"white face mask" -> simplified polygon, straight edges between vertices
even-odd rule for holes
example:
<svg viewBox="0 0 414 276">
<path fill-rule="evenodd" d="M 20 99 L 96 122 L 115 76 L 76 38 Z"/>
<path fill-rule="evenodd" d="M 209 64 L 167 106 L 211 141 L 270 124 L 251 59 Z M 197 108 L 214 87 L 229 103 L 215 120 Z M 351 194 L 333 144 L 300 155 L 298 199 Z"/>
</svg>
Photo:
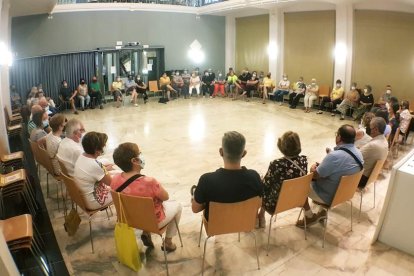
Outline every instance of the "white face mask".
<svg viewBox="0 0 414 276">
<path fill-rule="evenodd" d="M 367 94 L 368 93 L 368 89 L 364 89 L 364 93 Z"/>
<path fill-rule="evenodd" d="M 312 82 L 312 86 L 315 86 L 317 84 L 314 82 Z"/>
<path fill-rule="evenodd" d="M 387 89 L 389 90 L 386 90 L 387 95 L 388 94 L 391 94 L 391 90 Z"/>
<path fill-rule="evenodd" d="M 283 80 L 286 81 L 287 81 L 287 77 L 284 77 Z"/>
<path fill-rule="evenodd" d="M 179 76 L 179 72 L 176 72 L 176 76 Z"/>
<path fill-rule="evenodd" d="M 138 157 L 138 158 L 140 161 L 140 165 L 143 170 L 145 166 L 145 159 L 142 153 L 140 153 Z"/>
<path fill-rule="evenodd" d="M 219 76 L 220 77 L 223 75 L 220 73 Z"/>
<path fill-rule="evenodd" d="M 351 90 L 355 90 L 356 88 L 357 87 L 353 86 L 352 85 Z"/>
<path fill-rule="evenodd" d="M 339 88 L 341 87 L 341 84 L 336 84 L 336 87 Z"/>
</svg>

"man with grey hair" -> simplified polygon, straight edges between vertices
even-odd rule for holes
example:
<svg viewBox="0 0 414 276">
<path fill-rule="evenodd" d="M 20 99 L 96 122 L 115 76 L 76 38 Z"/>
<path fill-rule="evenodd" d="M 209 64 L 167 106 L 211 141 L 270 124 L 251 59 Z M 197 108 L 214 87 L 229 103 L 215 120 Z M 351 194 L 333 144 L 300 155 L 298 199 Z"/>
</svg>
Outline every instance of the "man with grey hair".
<svg viewBox="0 0 414 276">
<path fill-rule="evenodd" d="M 367 183 L 368 179 L 378 160 L 382 160 L 387 158 L 388 152 L 388 144 L 387 140 L 384 135 L 384 132 L 386 128 L 386 123 L 383 117 L 374 117 L 370 123 L 371 134 L 369 135 L 373 138 L 369 142 L 360 148 L 364 161 L 364 171 L 358 186 L 360 189 L 364 188 Z"/>
<path fill-rule="evenodd" d="M 246 154 L 245 146 L 246 142 L 245 137 L 241 134 L 235 131 L 231 131 L 225 133 L 222 139 L 222 146 L 219 150 L 220 155 L 223 159 L 224 163 L 224 168 L 219 169 L 214 172 L 203 174 L 200 178 L 192 199 L 192 210 L 195 214 L 205 209 L 205 216 L 208 220 L 209 206 L 209 202 L 214 202 L 229 203 L 240 202 L 256 196 L 261 196 L 263 188 L 259 174 L 254 170 L 250 170 L 241 165 L 241 160 Z"/>
<path fill-rule="evenodd" d="M 83 149 L 81 143 L 82 136 L 85 131 L 84 127 L 81 121 L 77 119 L 73 118 L 66 123 L 65 130 L 66 136 L 61 142 L 58 149 L 57 156 L 60 161 L 64 164 L 66 169 L 68 172 L 69 176 L 73 176 L 75 164 L 79 156 L 83 153 Z"/>
</svg>

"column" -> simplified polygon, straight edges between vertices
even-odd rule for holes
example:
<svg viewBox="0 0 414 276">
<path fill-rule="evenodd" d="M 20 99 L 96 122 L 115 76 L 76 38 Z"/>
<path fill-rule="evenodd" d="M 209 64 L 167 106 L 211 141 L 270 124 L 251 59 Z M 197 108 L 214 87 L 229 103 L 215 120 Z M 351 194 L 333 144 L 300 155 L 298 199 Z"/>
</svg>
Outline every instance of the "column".
<svg viewBox="0 0 414 276">
<path fill-rule="evenodd" d="M 336 39 L 334 69 L 334 83 L 337 79 L 341 79 L 345 91 L 349 90 L 351 85 L 352 79 L 352 67 L 353 45 L 353 28 L 354 12 L 352 3 L 341 3 L 336 5 Z"/>
<path fill-rule="evenodd" d="M 284 27 L 283 12 L 277 8 L 269 10 L 269 43 L 268 47 L 269 63 L 269 70 L 272 74 L 272 78 L 276 80 L 280 78 L 283 73 L 284 67 L 284 62 L 283 58 L 284 52 Z"/>
<path fill-rule="evenodd" d="M 225 21 L 225 67 L 226 67 L 224 72 L 228 72 L 227 71 L 229 67 L 235 67 L 235 56 L 236 50 L 235 46 L 236 38 L 236 21 L 234 16 L 226 16 Z"/>
</svg>

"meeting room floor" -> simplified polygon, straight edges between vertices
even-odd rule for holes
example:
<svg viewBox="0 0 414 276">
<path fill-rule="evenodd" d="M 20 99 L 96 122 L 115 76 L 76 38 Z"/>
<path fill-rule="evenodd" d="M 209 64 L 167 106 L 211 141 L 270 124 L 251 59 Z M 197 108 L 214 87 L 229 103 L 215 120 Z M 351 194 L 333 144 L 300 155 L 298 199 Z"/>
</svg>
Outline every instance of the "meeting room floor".
<svg viewBox="0 0 414 276">
<path fill-rule="evenodd" d="M 339 121 L 339 117 L 332 117 L 327 113 L 318 116 L 315 110 L 308 114 L 300 108 L 294 110 L 269 102 L 264 106 L 258 98 L 248 102 L 219 98 L 212 99 L 204 98 L 180 99 L 164 104 L 158 103 L 153 97 L 146 105 L 140 100 L 138 108 L 128 103 L 117 109 L 110 103 L 106 104 L 104 109 L 87 110 L 76 115 L 66 112 L 69 119 L 75 116 L 83 122 L 87 131 L 106 132 L 109 137 L 104 157 L 110 158 L 114 149 L 122 142 L 136 142 L 146 159 L 146 166 L 142 173 L 157 178 L 170 194 L 170 199 L 179 201 L 184 207 L 179 227 L 183 238 L 184 247 L 179 247 L 179 237 L 173 238 L 178 247 L 176 252 L 168 254 L 170 275 L 199 275 L 201 271 L 203 242 L 206 237 L 203 232 L 201 247 L 197 247 L 202 214 L 192 214 L 190 200 L 190 187 L 195 184 L 203 173 L 213 171 L 223 165 L 219 152 L 222 135 L 227 131 L 236 130 L 245 135 L 247 155 L 242 159 L 242 165 L 257 170 L 260 175 L 265 175 L 270 161 L 282 156 L 277 147 L 277 139 L 288 130 L 297 132 L 301 138 L 302 154 L 308 157 L 309 167 L 316 161 L 321 161 L 325 155 L 325 147 L 335 147 L 335 133 L 339 126 L 346 122 L 356 126 L 352 120 Z M 379 243 L 371 244 L 387 188 L 390 175 L 389 171 L 384 170 L 377 184 L 377 205 L 373 208 L 373 190 L 371 186 L 364 197 L 361 219 L 358 223 L 359 194 L 355 194 L 353 201 L 354 226 L 350 232 L 350 204 L 346 203 L 331 211 L 327 228 L 327 244 L 322 248 L 323 226 L 319 224 L 310 227 L 306 241 L 302 230 L 294 226 L 300 209 L 288 211 L 279 215 L 277 223 L 272 225 L 269 256 L 266 255 L 267 234 L 270 215 L 266 216 L 267 221 L 266 228 L 255 231 L 258 243 L 261 270 L 257 270 L 254 242 L 250 235 L 242 234 L 240 243 L 236 234 L 225 235 L 212 238 L 208 241 L 205 269 L 205 275 L 396 275 L 412 275 L 414 268 L 414 257 Z M 87 217 L 81 213 L 82 221 L 77 233 L 70 238 L 63 228 L 64 218 L 62 210 L 58 210 L 54 183 L 51 183 L 51 198 L 45 198 L 55 233 L 67 267 L 72 275 L 137 275 L 117 261 L 113 232 L 116 221 L 116 214 L 108 220 L 104 211 L 95 218 L 92 223 L 95 253 L 91 253 L 88 222 Z M 141 247 L 143 266 L 138 275 L 165 275 L 164 255 L 160 249 L 161 239 L 153 234 L 155 249 L 146 251 L 138 237 L 137 241 Z M 45 194 L 46 178 L 42 169 L 41 182 Z M 406 149 L 400 153 L 400 157 L 409 151 Z"/>
</svg>

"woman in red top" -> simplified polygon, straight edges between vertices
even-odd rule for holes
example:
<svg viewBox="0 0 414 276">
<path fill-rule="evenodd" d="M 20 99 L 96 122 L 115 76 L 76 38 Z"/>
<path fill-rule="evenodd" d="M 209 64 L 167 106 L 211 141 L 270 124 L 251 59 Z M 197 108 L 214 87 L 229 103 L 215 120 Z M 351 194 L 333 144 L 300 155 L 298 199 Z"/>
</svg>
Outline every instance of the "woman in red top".
<svg viewBox="0 0 414 276">
<path fill-rule="evenodd" d="M 143 175 L 136 179 L 123 190 L 122 193 L 136 196 L 153 198 L 156 216 L 159 228 L 163 227 L 175 218 L 177 225 L 180 220 L 182 209 L 181 204 L 176 201 L 169 200 L 169 194 L 155 178 L 146 176 Z M 117 175 L 112 178 L 111 187 L 114 191 L 129 179 L 136 174 L 140 174 L 145 165 L 145 160 L 136 143 L 123 143 L 118 146 L 113 153 L 113 157 L 115 164 L 123 170 L 123 173 Z M 176 235 L 177 232 L 176 223 L 171 223 L 167 226 L 165 244 L 165 249 L 168 253 L 176 250 L 176 246 L 172 241 L 172 237 Z M 145 246 L 153 247 L 150 234 L 145 232 L 140 236 Z M 165 250 L 162 246 L 161 250 Z"/>
</svg>

